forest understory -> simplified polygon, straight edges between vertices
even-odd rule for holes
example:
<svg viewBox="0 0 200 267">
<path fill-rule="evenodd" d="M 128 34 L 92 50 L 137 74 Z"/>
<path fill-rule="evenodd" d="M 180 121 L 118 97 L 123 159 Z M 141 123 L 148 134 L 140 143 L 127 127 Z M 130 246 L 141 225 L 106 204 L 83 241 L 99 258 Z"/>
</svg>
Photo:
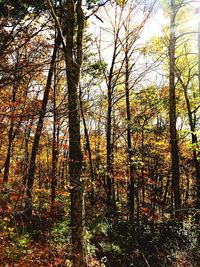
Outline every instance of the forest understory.
<svg viewBox="0 0 200 267">
<path fill-rule="evenodd" d="M 199 235 L 199 226 L 191 222 L 192 217 L 191 215 L 181 223 L 173 219 L 166 219 L 162 221 L 155 221 L 146 214 L 140 215 L 139 221 L 128 222 L 125 214 L 118 214 L 113 218 L 108 219 L 103 211 L 95 212 L 100 207 L 94 205 L 94 210 L 85 214 L 86 224 L 86 229 L 85 236 L 88 255 L 88 266 L 92 266 L 130 267 L 128 266 L 141 267 L 147 266 L 158 267 L 170 266 L 177 267 L 198 267 L 200 260 L 200 247 L 197 239 Z M 50 201 L 47 201 L 48 190 L 38 190 L 35 203 L 37 203 L 34 208 L 32 218 L 26 218 L 22 212 L 13 212 L 14 206 L 18 205 L 20 201 L 19 196 L 13 193 L 9 202 L 5 192 L 3 195 L 6 202 L 3 207 L 3 214 L 0 226 L 2 230 L 0 237 L 1 241 L 0 246 L 0 266 L 25 266 L 50 266 L 71 266 L 71 249 L 70 230 L 69 203 L 69 198 L 64 191 L 60 193 L 53 209 L 50 209 Z"/>
</svg>

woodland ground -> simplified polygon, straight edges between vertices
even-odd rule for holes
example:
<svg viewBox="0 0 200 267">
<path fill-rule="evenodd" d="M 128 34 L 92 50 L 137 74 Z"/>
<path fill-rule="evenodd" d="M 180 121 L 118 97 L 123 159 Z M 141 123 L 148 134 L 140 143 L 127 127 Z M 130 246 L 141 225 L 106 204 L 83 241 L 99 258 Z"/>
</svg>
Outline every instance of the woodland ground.
<svg viewBox="0 0 200 267">
<path fill-rule="evenodd" d="M 196 267 L 200 266 L 200 247 L 197 238 L 199 234 L 199 228 L 193 223 L 189 223 L 192 217 L 188 217 L 183 224 L 178 223 L 174 220 L 170 219 L 163 221 L 152 221 L 146 216 L 141 217 L 139 226 L 136 222 L 128 223 L 125 216 L 118 215 L 117 218 L 108 220 L 103 212 L 95 210 L 86 213 L 86 236 L 88 255 L 88 267 L 98 266 L 125 267 L 133 266 L 136 267 L 162 267 L 166 266 L 177 267 Z M 39 266 L 53 266 L 57 267 L 71 266 L 70 257 L 70 227 L 68 211 L 68 196 L 61 195 L 55 206 L 53 211 L 50 211 L 48 204 L 44 197 L 45 192 L 40 193 L 33 214 L 32 221 L 25 218 L 22 212 L 14 211 L 13 208 L 19 200 L 14 199 L 9 203 L 5 203 L 1 197 L 1 205 L 0 234 L 0 266 L 30 267 Z"/>
</svg>

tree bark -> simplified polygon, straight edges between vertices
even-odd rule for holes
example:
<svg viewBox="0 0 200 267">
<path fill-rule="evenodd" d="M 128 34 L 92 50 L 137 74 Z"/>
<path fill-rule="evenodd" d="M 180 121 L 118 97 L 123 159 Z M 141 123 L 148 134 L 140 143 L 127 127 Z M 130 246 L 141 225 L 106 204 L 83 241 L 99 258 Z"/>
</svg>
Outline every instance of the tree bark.
<svg viewBox="0 0 200 267">
<path fill-rule="evenodd" d="M 169 56 L 169 98 L 170 110 L 169 114 L 170 124 L 170 133 L 171 155 L 171 161 L 172 183 L 172 187 L 174 199 L 175 215 L 176 219 L 181 219 L 181 205 L 180 184 L 179 160 L 179 155 L 178 142 L 176 124 L 176 96 L 175 89 L 176 91 L 175 82 L 175 45 L 176 41 L 175 32 L 176 27 L 175 22 L 176 12 L 176 8 L 174 0 L 172 0 L 171 3 L 170 26 L 170 33 Z"/>
<path fill-rule="evenodd" d="M 113 197 L 112 178 L 113 180 L 112 173 L 112 146 L 111 139 L 112 121 L 112 116 L 111 118 L 112 110 L 112 104 L 111 95 L 112 95 L 111 91 L 111 87 L 108 87 L 108 101 L 107 116 L 107 120 L 106 139 L 106 160 L 107 164 L 106 175 L 106 180 L 107 186 L 106 184 L 107 196 L 107 203 L 108 213 L 110 214 L 112 210 L 113 206 Z"/>
<path fill-rule="evenodd" d="M 32 214 L 32 192 L 33 188 L 35 171 L 36 167 L 36 158 L 39 144 L 40 138 L 42 131 L 44 119 L 46 111 L 47 101 L 48 103 L 49 94 L 51 87 L 52 80 L 55 61 L 56 61 L 56 55 L 59 47 L 61 43 L 61 39 L 59 34 L 56 38 L 55 42 L 55 46 L 53 52 L 52 58 L 51 59 L 50 66 L 45 89 L 42 104 L 42 106 L 40 110 L 39 116 L 39 120 L 37 126 L 37 127 L 34 138 L 31 155 L 29 167 L 27 177 L 26 199 L 25 202 L 25 213 L 28 218 L 31 218 Z"/>
<path fill-rule="evenodd" d="M 128 43 L 126 43 L 125 60 L 125 85 L 126 103 L 126 107 L 127 127 L 127 151 L 128 155 L 129 173 L 130 180 L 129 183 L 129 220 L 132 221 L 133 221 L 134 216 L 135 200 L 135 188 L 134 173 L 133 158 L 132 160 L 133 155 L 131 137 L 131 125 L 130 127 L 131 121 L 131 112 L 130 108 L 129 83 L 130 72 L 129 68 L 128 49 Z"/>
<path fill-rule="evenodd" d="M 78 88 L 80 80 L 80 72 L 82 64 L 82 46 L 84 26 L 84 16 L 82 8 L 82 0 L 77 0 L 75 6 L 75 1 L 69 0 L 67 3 L 65 11 L 66 19 L 66 38 L 65 57 L 67 77 L 68 93 L 68 102 L 69 108 L 68 112 L 69 120 L 69 169 L 71 192 L 71 209 L 72 253 L 72 267 L 86 267 L 87 263 L 84 239 L 84 210 L 83 187 L 83 182 L 81 178 L 82 168 L 82 162 L 83 158 L 81 149 L 80 134 L 80 108 L 78 94 Z M 75 21 L 77 18 L 77 28 L 75 32 Z M 76 45 L 75 47 L 74 38 L 76 35 Z M 74 55 L 74 50 L 77 53 Z"/>
<path fill-rule="evenodd" d="M 9 171 L 10 167 L 11 151 L 12 145 L 14 138 L 14 113 L 15 107 L 14 109 L 14 104 L 16 100 L 16 88 L 13 88 L 12 95 L 12 102 L 11 100 L 12 105 L 11 110 L 11 114 L 10 127 L 8 133 L 8 145 L 7 154 L 4 166 L 5 167 L 4 172 L 3 183 L 7 183 L 8 181 Z"/>
<path fill-rule="evenodd" d="M 91 150 L 90 141 L 89 135 L 87 127 L 84 113 L 82 99 L 82 94 L 80 89 L 80 92 L 79 97 L 81 113 L 84 129 L 86 144 L 86 148 L 88 152 L 89 162 L 90 167 L 91 185 L 90 199 L 92 207 L 94 206 L 94 197 L 95 199 L 94 187 L 93 182 L 94 184 L 94 171 L 92 158 L 92 154 Z"/>
<path fill-rule="evenodd" d="M 52 164 L 51 183 L 51 207 L 53 210 L 53 206 L 55 201 L 56 195 L 57 177 L 57 170 L 58 152 L 58 145 L 56 137 L 57 135 L 56 130 L 57 132 L 57 118 L 56 101 L 56 97 L 57 81 L 56 64 L 54 66 L 54 81 L 53 100 L 53 133 L 52 152 Z"/>
<path fill-rule="evenodd" d="M 107 85 L 107 112 L 106 133 L 106 186 L 107 202 L 108 216 L 110 216 L 112 212 L 116 213 L 116 207 L 114 187 L 113 168 L 112 164 L 113 158 L 113 147 L 111 135 L 112 133 L 112 116 L 113 102 L 112 104 L 113 91 L 114 89 L 112 83 L 113 83 L 114 73 L 114 69 L 116 57 L 117 49 L 117 44 L 115 40 L 115 46 L 114 48 L 112 61 L 109 73 Z"/>
<path fill-rule="evenodd" d="M 9 128 L 8 139 L 8 145 L 7 154 L 4 166 L 5 167 L 4 172 L 3 183 L 7 183 L 8 181 L 9 172 L 10 166 L 11 150 L 13 141 L 13 132 L 14 124 L 12 120 L 11 119 L 10 130 Z"/>
</svg>

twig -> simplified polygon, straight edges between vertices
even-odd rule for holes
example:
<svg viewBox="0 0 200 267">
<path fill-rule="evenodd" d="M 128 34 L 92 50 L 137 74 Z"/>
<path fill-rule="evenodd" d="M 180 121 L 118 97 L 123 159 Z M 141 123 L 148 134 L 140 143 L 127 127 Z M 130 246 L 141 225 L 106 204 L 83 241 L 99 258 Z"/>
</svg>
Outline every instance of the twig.
<svg viewBox="0 0 200 267">
<path fill-rule="evenodd" d="M 151 267 L 148 262 L 143 252 L 142 255 L 148 267 Z"/>
</svg>

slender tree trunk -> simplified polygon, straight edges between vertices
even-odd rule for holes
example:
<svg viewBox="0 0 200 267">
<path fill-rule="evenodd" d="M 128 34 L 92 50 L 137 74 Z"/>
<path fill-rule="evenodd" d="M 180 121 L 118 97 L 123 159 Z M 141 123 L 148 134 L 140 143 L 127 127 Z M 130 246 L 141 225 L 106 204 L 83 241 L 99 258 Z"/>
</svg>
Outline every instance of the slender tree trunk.
<svg viewBox="0 0 200 267">
<path fill-rule="evenodd" d="M 196 175 L 196 208 L 199 209 L 200 209 L 200 164 L 198 159 L 197 150 L 199 149 L 198 144 L 198 139 L 196 134 L 195 119 L 192 114 L 190 102 L 188 95 L 187 89 L 188 85 L 184 84 L 184 83 L 180 76 L 178 77 L 184 91 L 184 94 L 187 107 L 188 117 L 191 134 L 191 139 L 193 147 L 193 158 Z M 199 224 L 200 217 L 197 213 L 196 220 Z M 194 115 L 195 117 L 195 114 Z"/>
<path fill-rule="evenodd" d="M 60 188 L 63 189 L 66 183 L 66 179 L 68 171 L 68 158 L 67 151 L 64 151 L 63 157 L 60 163 Z"/>
<path fill-rule="evenodd" d="M 7 154 L 4 166 L 5 167 L 4 172 L 3 183 L 7 183 L 8 181 L 9 171 L 10 167 L 11 151 L 12 145 L 14 138 L 14 132 L 13 134 L 14 128 L 14 104 L 16 100 L 16 88 L 13 88 L 12 95 L 12 99 L 11 103 L 12 103 L 11 111 L 11 115 L 10 126 L 8 134 L 8 145 Z"/>
<path fill-rule="evenodd" d="M 116 213 L 116 211 L 117 207 L 116 207 L 114 182 L 113 171 L 113 153 L 112 132 L 112 113 L 113 105 L 112 101 L 113 93 L 114 88 L 113 88 L 114 68 L 116 57 L 116 44 L 115 42 L 115 46 L 111 65 L 108 78 L 107 89 L 107 112 L 106 133 L 106 184 L 107 202 L 108 216 L 112 215 L 110 214 L 112 213 Z"/>
<path fill-rule="evenodd" d="M 162 207 L 163 213 L 164 215 L 164 210 L 166 206 L 167 197 L 167 193 L 168 194 L 170 190 L 169 191 L 170 185 L 170 179 L 171 178 L 167 177 L 166 186 L 165 184 L 165 189 L 162 201 Z"/>
<path fill-rule="evenodd" d="M 83 187 L 83 181 L 81 180 L 82 166 L 82 162 L 83 158 L 81 149 L 80 136 L 80 109 L 78 93 L 78 88 L 80 81 L 80 71 L 82 63 L 82 46 L 84 26 L 84 16 L 82 8 L 82 0 L 77 0 L 75 8 L 74 9 L 74 0 L 68 0 L 67 5 L 65 10 L 66 14 L 66 40 L 65 55 L 67 78 L 68 91 L 69 119 L 69 169 L 71 192 L 71 219 L 72 241 L 72 267 L 86 267 L 87 263 L 84 239 L 84 210 Z M 77 18 L 77 33 L 75 33 L 75 21 Z M 76 37 L 76 45 L 75 47 L 74 40 L 75 35 Z M 74 52 L 76 46 L 76 57 L 74 57 Z"/>
<path fill-rule="evenodd" d="M 36 158 L 39 144 L 40 138 L 42 131 L 44 119 L 46 111 L 47 101 L 48 103 L 49 93 L 51 88 L 51 84 L 53 75 L 54 65 L 55 64 L 57 51 L 61 42 L 59 34 L 56 38 L 55 45 L 53 52 L 52 59 L 51 57 L 50 67 L 48 75 L 42 103 L 42 106 L 40 110 L 39 116 L 39 120 L 37 126 L 37 127 L 34 138 L 31 155 L 29 167 L 27 177 L 26 199 L 25 206 L 25 213 L 30 219 L 32 215 L 32 192 L 33 188 L 35 171 L 36 167 Z"/>
<path fill-rule="evenodd" d="M 189 198 L 190 183 L 190 177 L 188 172 L 187 171 L 187 167 L 185 166 L 183 166 L 184 174 L 185 172 L 186 182 L 186 188 L 184 198 L 184 202 L 187 206 Z"/>
<path fill-rule="evenodd" d="M 57 127 L 57 117 L 56 102 L 56 98 L 57 80 L 56 65 L 55 63 L 54 70 L 54 81 L 53 100 L 53 118 L 54 116 L 53 123 L 53 133 L 52 152 L 52 165 L 51 184 L 51 207 L 53 210 L 53 205 L 55 201 L 56 195 L 57 177 L 57 164 L 58 154 L 58 150 L 57 137 L 56 139 L 57 133 L 56 135 Z"/>
<path fill-rule="evenodd" d="M 11 150 L 13 141 L 13 127 L 14 125 L 12 121 L 11 123 L 8 135 L 9 136 L 8 145 L 7 154 L 4 166 L 5 167 L 4 172 L 3 183 L 7 183 L 8 181 L 9 172 L 10 166 Z"/>
<path fill-rule="evenodd" d="M 175 89 L 176 91 L 175 82 L 175 45 L 176 41 L 175 32 L 175 25 L 176 9 L 174 0 L 172 0 L 171 3 L 170 26 L 170 34 L 169 55 L 169 59 L 170 63 L 169 68 L 169 98 L 170 110 L 169 114 L 170 122 L 170 133 L 171 155 L 171 162 L 172 182 L 172 186 L 174 201 L 175 212 L 175 216 L 177 219 L 181 219 L 181 206 L 180 183 L 179 160 L 178 137 L 177 138 L 176 120 L 176 98 Z"/>
<path fill-rule="evenodd" d="M 157 197 L 158 191 L 158 171 L 156 168 L 155 173 L 156 171 L 155 176 L 155 181 L 154 190 L 154 194 L 152 204 L 152 222 L 156 221 L 155 220 L 156 210 Z M 157 163 L 157 160 L 156 161 Z"/>
<path fill-rule="evenodd" d="M 84 248 L 83 239 L 84 241 L 83 232 L 84 222 L 83 191 L 83 183 L 81 180 L 82 158 L 82 154 L 80 142 L 80 118 L 78 102 L 78 92 L 79 72 L 74 68 L 67 68 L 68 89 L 69 111 L 69 169 L 71 189 L 71 209 L 72 243 L 73 249 L 72 247 L 73 267 L 86 266 L 84 252 Z"/>
<path fill-rule="evenodd" d="M 106 184 L 107 196 L 107 201 L 108 213 L 110 213 L 113 207 L 113 197 L 112 178 L 112 152 L 113 154 L 112 147 L 111 139 L 112 123 L 112 89 L 110 85 L 108 87 L 108 99 L 107 116 L 107 120 L 106 139 L 106 156 L 107 168 L 106 173 L 107 173 L 106 177 L 106 181 L 107 185 Z"/>
<path fill-rule="evenodd" d="M 128 49 L 128 42 L 127 45 L 125 53 L 125 85 L 126 103 L 126 107 L 127 127 L 127 151 L 128 155 L 129 173 L 130 180 L 129 183 L 129 220 L 132 221 L 133 221 L 134 216 L 135 200 L 135 188 L 134 173 L 133 158 L 132 160 L 133 155 L 131 137 L 131 112 L 130 108 L 129 83 L 130 72 L 129 68 Z"/>
<path fill-rule="evenodd" d="M 24 136 L 25 142 L 25 148 L 24 146 L 25 151 L 25 155 L 24 162 L 25 162 L 23 177 L 23 193 L 26 185 L 27 180 L 27 176 L 29 161 L 29 144 L 31 132 L 31 129 L 33 125 L 34 121 L 34 116 L 32 116 L 32 118 L 30 120 L 29 124 L 28 124 L 26 129 L 25 130 Z"/>
<path fill-rule="evenodd" d="M 144 206 L 145 200 L 145 187 L 144 172 L 144 167 L 142 164 L 141 173 L 142 183 L 141 187 L 142 195 L 141 200 L 142 198 L 142 206 Z M 142 129 L 141 144 L 141 149 L 142 159 L 142 163 L 144 163 L 144 129 L 145 121 L 143 125 L 142 124 Z"/>
<path fill-rule="evenodd" d="M 112 177 L 111 181 L 112 189 L 112 200 L 113 214 L 116 215 L 117 207 L 116 200 L 116 196 L 115 183 L 116 185 L 115 179 L 113 173 L 113 165 L 115 152 L 114 150 L 115 146 L 114 148 L 114 144 L 112 141 L 111 146 L 112 153 L 111 158 L 111 164 L 112 170 L 111 168 Z M 112 136 L 111 140 L 114 140 L 115 139 L 116 127 L 116 119 L 115 110 L 113 113 L 113 123 L 112 132 Z"/>
<path fill-rule="evenodd" d="M 90 141 L 89 135 L 87 127 L 84 113 L 82 101 L 82 94 L 80 89 L 80 96 L 79 94 L 80 104 L 81 114 L 83 123 L 85 136 L 86 144 L 86 148 L 88 152 L 89 162 L 90 168 L 91 184 L 91 188 L 90 197 L 92 208 L 94 204 L 94 184 L 93 186 L 94 180 L 94 171 L 92 158 L 92 154 L 91 150 Z"/>
</svg>

